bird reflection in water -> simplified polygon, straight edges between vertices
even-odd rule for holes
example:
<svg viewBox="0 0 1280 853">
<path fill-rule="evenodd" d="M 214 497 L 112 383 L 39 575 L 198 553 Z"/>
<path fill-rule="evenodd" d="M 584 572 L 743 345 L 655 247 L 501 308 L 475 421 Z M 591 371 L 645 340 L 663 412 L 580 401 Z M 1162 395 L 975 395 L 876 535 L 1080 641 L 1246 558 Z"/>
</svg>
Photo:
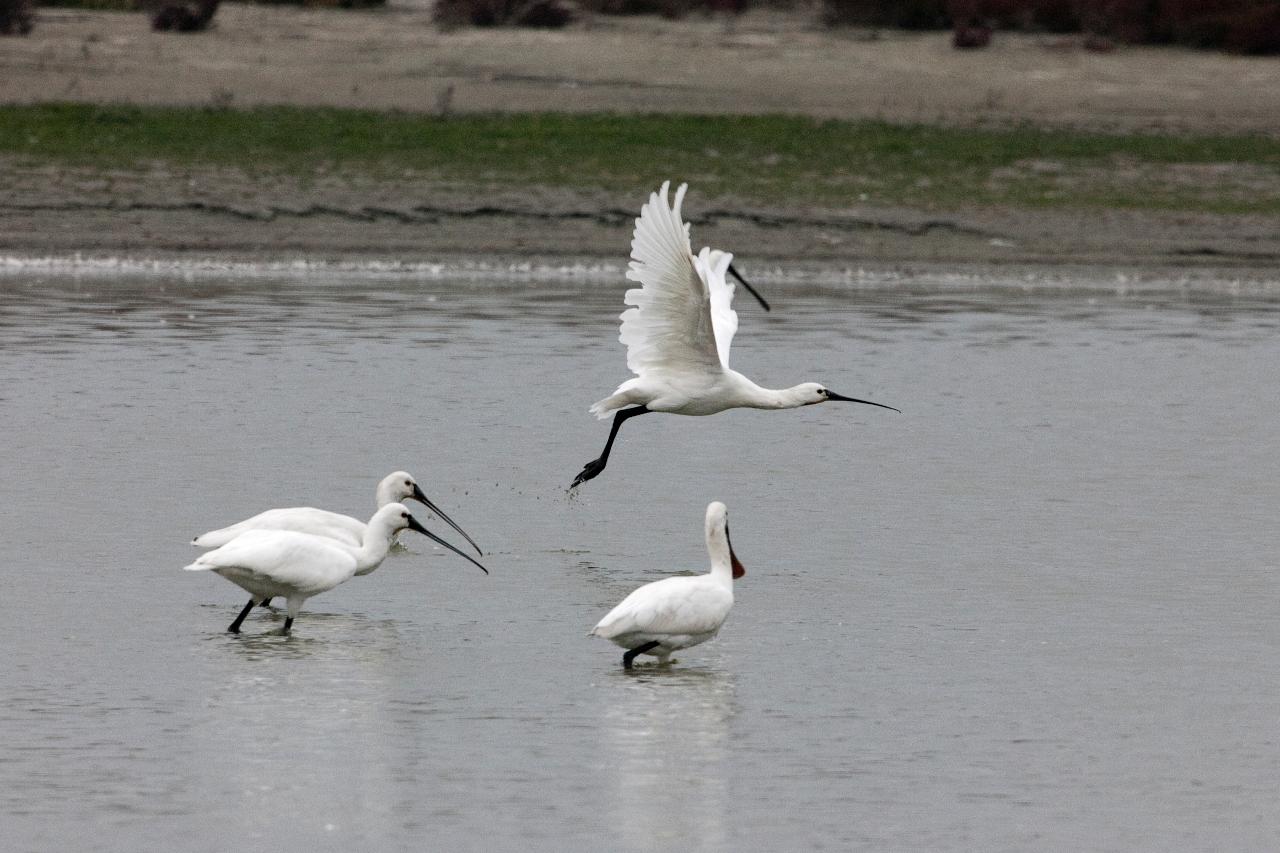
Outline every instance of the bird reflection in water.
<svg viewBox="0 0 1280 853">
<path fill-rule="evenodd" d="M 608 826 L 615 828 L 619 849 L 721 849 L 728 843 L 730 728 L 736 714 L 734 676 L 717 669 L 684 667 L 620 670 L 609 681 L 610 698 L 605 705 L 600 728 L 613 777 Z"/>
</svg>

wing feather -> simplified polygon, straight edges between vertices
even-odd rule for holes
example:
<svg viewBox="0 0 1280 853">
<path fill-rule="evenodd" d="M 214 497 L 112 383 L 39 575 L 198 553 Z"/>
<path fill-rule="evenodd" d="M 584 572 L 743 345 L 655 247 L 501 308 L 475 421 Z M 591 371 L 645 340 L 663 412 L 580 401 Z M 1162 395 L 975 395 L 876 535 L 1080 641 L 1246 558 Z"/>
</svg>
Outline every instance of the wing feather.
<svg viewBox="0 0 1280 853">
<path fill-rule="evenodd" d="M 346 548 L 330 540 L 292 531 L 266 530 L 249 530 L 217 549 L 206 552 L 184 568 L 190 571 L 226 571 L 244 576 L 258 583 L 289 585 L 305 591 L 324 591 L 354 573 L 356 558 Z"/>
<path fill-rule="evenodd" d="M 673 205 L 668 202 L 669 182 L 664 182 L 660 190 L 651 195 L 636 223 L 627 278 L 642 285 L 625 292 L 624 303 L 633 306 L 621 314 L 620 340 L 628 349 L 628 368 L 638 376 L 649 370 L 688 370 L 705 371 L 722 365 L 713 319 L 710 293 L 690 248 L 688 225 L 682 221 L 680 211 L 687 185 L 677 187 Z"/>
<path fill-rule="evenodd" d="M 704 576 L 668 578 L 637 588 L 603 618 L 593 631 L 595 635 L 607 638 L 635 632 L 661 634 L 699 634 L 718 630 L 732 603 L 731 595 L 704 580 Z"/>
<path fill-rule="evenodd" d="M 193 539 L 193 544 L 199 547 L 218 547 L 227 543 L 248 530 L 260 529 L 291 530 L 331 538 L 356 547 L 361 545 L 365 527 L 365 523 L 345 515 L 311 507 L 291 507 L 267 510 L 235 524 L 220 529 L 209 531 Z"/>
<path fill-rule="evenodd" d="M 738 327 L 738 316 L 731 306 L 736 286 L 727 281 L 726 274 L 734 255 L 729 253 L 704 247 L 695 259 L 695 266 L 701 278 L 708 284 L 710 311 L 719 359 L 723 367 L 728 368 L 730 347 Z"/>
</svg>

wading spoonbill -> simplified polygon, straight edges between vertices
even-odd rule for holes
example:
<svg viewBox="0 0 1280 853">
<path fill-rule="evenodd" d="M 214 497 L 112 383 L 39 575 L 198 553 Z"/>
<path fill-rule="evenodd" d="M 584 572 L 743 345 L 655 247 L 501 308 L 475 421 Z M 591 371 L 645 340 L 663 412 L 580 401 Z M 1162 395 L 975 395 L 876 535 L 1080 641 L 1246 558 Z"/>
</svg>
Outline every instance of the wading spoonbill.
<svg viewBox="0 0 1280 853">
<path fill-rule="evenodd" d="M 600 621 L 590 635 L 607 639 L 628 650 L 623 654 L 623 666 L 629 670 L 636 655 L 647 654 L 657 656 L 660 664 L 668 663 L 672 652 L 702 643 L 714 637 L 723 625 L 733 604 L 733 581 L 746 574 L 731 545 L 726 505 L 716 500 L 708 505 L 705 520 L 705 537 L 711 564 L 710 571 L 703 575 L 671 577 L 642 586 L 632 592 Z"/>
<path fill-rule="evenodd" d="M 678 186 L 673 205 L 668 202 L 669 181 L 645 203 L 635 226 L 627 278 L 641 285 L 626 292 L 624 302 L 632 307 L 622 313 L 619 339 L 627 348 L 627 365 L 636 377 L 622 383 L 612 395 L 593 404 L 589 410 L 601 420 L 616 412 L 607 441 L 599 457 L 587 463 L 571 484 L 570 490 L 604 471 L 617 433 L 626 419 L 652 412 L 705 416 L 734 408 L 787 409 L 832 401 L 861 403 L 898 411 L 895 407 L 837 394 L 819 383 L 807 382 L 782 390 L 765 389 L 729 367 L 730 346 L 739 321 L 731 305 L 735 287 L 725 279 L 726 272 L 733 273 L 732 254 L 704 247 L 696 256 L 691 251 L 688 225 L 681 219 L 681 207 L 687 185 Z"/>
<path fill-rule="evenodd" d="M 378 510 L 367 524 L 361 545 L 357 549 L 330 538 L 288 530 L 249 530 L 217 549 L 206 552 L 184 568 L 188 571 L 213 571 L 249 592 L 252 597 L 227 630 L 238 634 L 242 622 L 255 605 L 277 596 L 285 597 L 287 604 L 287 614 L 282 633 L 287 634 L 306 599 L 335 587 L 356 575 L 374 571 L 387 555 L 397 532 L 407 528 L 419 532 L 478 566 L 487 574 L 485 567 L 452 545 L 433 534 L 416 521 L 402 503 L 390 503 Z"/>
<path fill-rule="evenodd" d="M 256 529 L 287 530 L 331 538 L 356 548 L 362 544 L 366 523 L 350 516 L 311 507 L 291 507 L 271 509 L 229 526 L 201 534 L 192 540 L 192 544 L 199 547 L 220 547 L 246 531 Z M 478 554 L 482 553 L 479 547 L 465 531 L 427 498 L 412 475 L 404 471 L 396 471 L 381 480 L 375 492 L 376 508 L 411 499 L 422 503 L 468 541 Z"/>
</svg>

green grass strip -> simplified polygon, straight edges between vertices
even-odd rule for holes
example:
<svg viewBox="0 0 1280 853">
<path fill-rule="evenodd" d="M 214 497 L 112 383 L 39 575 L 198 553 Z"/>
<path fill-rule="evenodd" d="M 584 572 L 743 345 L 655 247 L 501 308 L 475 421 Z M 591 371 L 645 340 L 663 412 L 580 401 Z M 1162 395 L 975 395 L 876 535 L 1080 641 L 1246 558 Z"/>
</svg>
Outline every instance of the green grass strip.
<svg viewBox="0 0 1280 853">
<path fill-rule="evenodd" d="M 668 176 L 694 183 L 702 194 L 778 204 L 903 204 L 929 208 L 964 206 L 1085 207 L 1280 214 L 1280 140 L 1263 136 L 1112 135 L 1037 128 L 972 129 L 768 116 L 733 117 L 592 114 L 431 115 L 338 109 L 278 107 L 253 109 L 171 108 L 58 104 L 0 107 L 0 154 L 22 163 L 135 169 L 158 163 L 171 167 L 225 167 L 290 176 L 357 174 L 390 181 L 407 173 L 464 183 L 636 191 Z"/>
</svg>

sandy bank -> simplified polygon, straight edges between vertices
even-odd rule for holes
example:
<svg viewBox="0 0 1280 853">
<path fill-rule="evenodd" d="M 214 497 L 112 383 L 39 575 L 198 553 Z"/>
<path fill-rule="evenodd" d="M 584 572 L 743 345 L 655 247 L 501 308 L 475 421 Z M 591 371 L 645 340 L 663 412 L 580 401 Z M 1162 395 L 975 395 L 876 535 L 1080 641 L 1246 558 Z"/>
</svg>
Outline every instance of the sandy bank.
<svg viewBox="0 0 1280 853">
<path fill-rule="evenodd" d="M 1059 37 L 998 34 L 989 50 L 954 51 L 946 33 L 869 33 L 817 29 L 813 15 L 754 12 L 738 18 L 693 18 L 676 22 L 651 18 L 597 17 L 562 31 L 474 30 L 440 33 L 421 9 L 388 8 L 364 13 L 227 4 L 218 10 L 215 30 L 191 37 L 152 32 L 141 14 L 41 10 L 37 29 L 27 38 L 6 39 L 0 57 L 0 103 L 63 100 L 157 104 L 304 104 L 434 111 L 670 111 L 704 113 L 793 113 L 825 117 L 961 123 L 1018 122 L 1131 130 L 1151 128 L 1280 132 L 1280 61 L 1160 48 L 1127 48 L 1108 54 L 1085 53 Z"/>
<path fill-rule="evenodd" d="M 989 52 L 952 51 L 944 34 L 887 34 L 880 38 L 814 29 L 801 17 L 754 13 L 737 20 L 596 19 L 561 32 L 498 30 L 439 33 L 422 10 L 342 12 L 232 5 L 220 9 L 214 32 L 188 37 L 151 33 L 140 14 L 43 11 L 31 37 L 5 40 L 0 59 L 0 102 L 73 101 L 237 105 L 288 103 L 426 110 L 692 111 L 714 113 L 796 112 L 806 115 L 972 124 L 1021 122 L 1127 130 L 1270 132 L 1280 129 L 1280 61 L 1148 48 L 1089 55 L 1045 37 L 1000 35 Z M 81 254 L 156 256 L 196 253 L 231 258 L 379 258 L 409 261 L 480 255 L 624 258 L 639 197 L 501 186 L 457 186 L 412 177 L 392 182 L 350 175 L 328 182 L 252 177 L 233 171 L 93 173 L 30 167 L 0 158 L 0 253 L 35 256 Z M 1273 217 L 1114 211 L 914 210 L 883 205 L 821 210 L 791 198 L 761 207 L 698 194 L 696 183 L 687 208 L 695 221 L 695 241 L 733 248 L 745 257 L 850 266 L 868 262 L 1055 263 L 1266 268 L 1280 259 L 1280 223 Z"/>
</svg>

